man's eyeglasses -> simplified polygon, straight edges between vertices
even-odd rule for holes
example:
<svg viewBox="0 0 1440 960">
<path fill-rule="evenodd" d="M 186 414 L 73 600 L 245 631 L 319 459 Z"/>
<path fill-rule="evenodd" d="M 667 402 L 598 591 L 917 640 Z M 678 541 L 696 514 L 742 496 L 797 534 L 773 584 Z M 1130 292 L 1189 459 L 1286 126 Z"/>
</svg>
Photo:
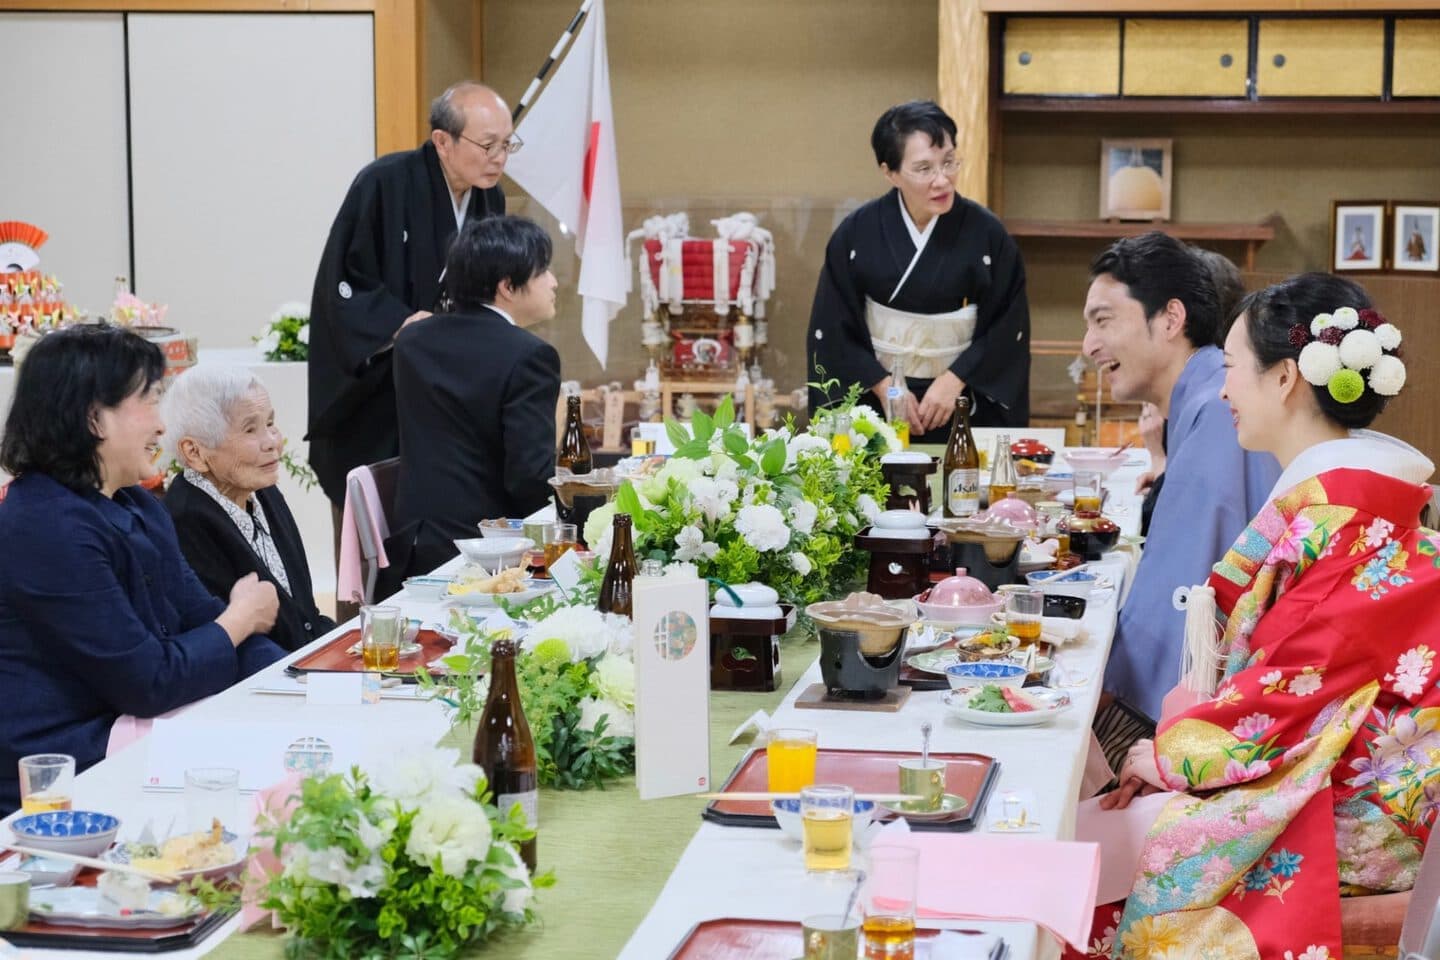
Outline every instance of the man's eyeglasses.
<svg viewBox="0 0 1440 960">
<path fill-rule="evenodd" d="M 490 159 L 494 159 L 502 153 L 513 154 L 519 151 L 524 145 L 523 140 L 517 136 L 512 136 L 502 141 L 496 141 L 489 144 L 481 143 L 461 133 L 457 135 L 458 139 L 464 140 L 478 146 L 486 155 Z"/>
<path fill-rule="evenodd" d="M 933 181 L 937 173 L 942 173 L 947 180 L 954 178 L 959 168 L 959 161 L 955 158 L 950 158 L 942 163 L 938 168 L 927 162 L 910 168 L 902 168 L 901 174 L 914 182 L 927 183 Z"/>
</svg>

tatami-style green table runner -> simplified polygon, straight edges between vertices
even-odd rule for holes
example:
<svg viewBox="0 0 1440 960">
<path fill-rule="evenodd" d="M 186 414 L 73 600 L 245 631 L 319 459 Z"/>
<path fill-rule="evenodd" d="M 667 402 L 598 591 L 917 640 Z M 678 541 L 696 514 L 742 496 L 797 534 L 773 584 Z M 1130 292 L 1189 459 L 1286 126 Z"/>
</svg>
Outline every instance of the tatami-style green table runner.
<svg viewBox="0 0 1440 960">
<path fill-rule="evenodd" d="M 686 797 L 640 802 L 631 778 L 600 791 L 540 791 L 539 867 L 556 871 L 558 885 L 538 894 L 539 925 L 522 933 L 495 940 L 477 953 L 513 960 L 613 960 L 654 903 L 684 849 L 699 826 L 704 802 Z M 735 747 L 726 742 L 735 728 L 757 709 L 772 710 L 818 655 L 818 643 L 798 636 L 798 630 L 782 642 L 783 688 L 771 693 L 712 693 L 710 698 L 711 774 L 717 788 L 749 746 L 749 734 Z M 232 936 L 208 955 L 219 960 L 277 960 L 284 955 L 282 935 L 266 931 Z M 443 745 L 459 747 L 468 755 L 469 739 L 454 732 Z"/>
</svg>

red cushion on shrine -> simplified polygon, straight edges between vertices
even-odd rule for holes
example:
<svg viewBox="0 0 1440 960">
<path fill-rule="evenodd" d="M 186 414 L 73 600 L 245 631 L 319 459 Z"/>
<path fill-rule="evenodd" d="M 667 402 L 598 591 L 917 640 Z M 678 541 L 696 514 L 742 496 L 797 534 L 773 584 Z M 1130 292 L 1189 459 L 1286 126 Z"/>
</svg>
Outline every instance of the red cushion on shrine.
<svg viewBox="0 0 1440 960">
<path fill-rule="evenodd" d="M 1398 893 L 1341 898 L 1342 943 L 1346 946 L 1397 947 L 1410 899 L 1410 891 Z"/>
</svg>

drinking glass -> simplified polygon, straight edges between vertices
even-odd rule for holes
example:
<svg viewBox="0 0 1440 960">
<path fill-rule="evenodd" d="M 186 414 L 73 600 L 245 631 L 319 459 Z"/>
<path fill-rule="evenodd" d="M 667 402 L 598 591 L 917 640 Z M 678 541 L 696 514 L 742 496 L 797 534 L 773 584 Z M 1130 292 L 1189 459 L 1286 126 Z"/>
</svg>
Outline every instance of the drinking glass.
<svg viewBox="0 0 1440 960">
<path fill-rule="evenodd" d="M 367 671 L 393 671 L 398 669 L 402 625 L 400 608 L 393 606 L 364 606 L 361 610 L 363 664 Z"/>
<path fill-rule="evenodd" d="M 22 757 L 19 761 L 19 777 L 22 812 L 33 813 L 71 809 L 76 762 L 73 756 L 58 754 L 41 754 Z"/>
<path fill-rule="evenodd" d="M 870 851 L 870 866 L 861 900 L 863 914 L 864 957 L 868 960 L 913 960 L 914 950 L 919 850 L 907 847 L 873 847 Z"/>
<path fill-rule="evenodd" d="M 834 914 L 809 916 L 801 922 L 804 942 L 804 960 L 856 960 L 859 954 L 860 932 L 860 922 L 858 918 L 853 920 Z"/>
<path fill-rule="evenodd" d="M 28 921 L 31 878 L 28 873 L 17 871 L 0 872 L 0 930 L 14 930 L 25 926 Z M 825 960 L 829 960 L 829 955 L 822 954 Z"/>
<path fill-rule="evenodd" d="M 572 523 L 552 523 L 545 525 L 543 546 L 547 571 L 554 562 L 564 553 L 577 547 L 577 525 Z"/>
<path fill-rule="evenodd" d="M 656 452 L 656 440 L 644 436 L 641 427 L 637 425 L 630 430 L 630 439 L 632 456 L 650 456 Z"/>
<path fill-rule="evenodd" d="M 1103 497 L 1102 484 L 1103 477 L 1100 473 L 1091 471 L 1077 471 L 1074 475 L 1074 511 L 1092 511 L 1097 513 L 1101 511 Z"/>
<path fill-rule="evenodd" d="M 778 729 L 771 732 L 766 748 L 767 754 L 768 788 L 771 792 L 794 793 L 814 783 L 817 751 L 817 734 L 815 730 L 795 729 Z"/>
<path fill-rule="evenodd" d="M 1041 589 L 1030 587 L 1021 587 L 1008 592 L 1006 596 L 1006 622 L 1007 632 L 1018 639 L 1021 646 L 1027 646 L 1037 643 L 1041 635 L 1044 593 Z"/>
<path fill-rule="evenodd" d="M 805 868 L 813 872 L 827 872 L 849 870 L 851 855 L 854 793 L 851 787 L 840 785 L 814 785 L 801 789 L 801 807 Z"/>
<path fill-rule="evenodd" d="M 193 832 L 210 830 L 214 821 L 219 821 L 221 825 L 234 831 L 237 826 L 239 770 L 233 768 L 212 767 L 186 769 L 184 793 L 186 816 L 189 831 Z"/>
</svg>

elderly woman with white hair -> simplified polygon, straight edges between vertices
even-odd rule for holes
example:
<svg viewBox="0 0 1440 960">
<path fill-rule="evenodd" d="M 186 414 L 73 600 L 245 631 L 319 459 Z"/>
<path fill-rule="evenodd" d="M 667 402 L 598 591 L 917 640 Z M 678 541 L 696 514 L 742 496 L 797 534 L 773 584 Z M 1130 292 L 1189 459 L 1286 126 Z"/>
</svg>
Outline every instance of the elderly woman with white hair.
<svg viewBox="0 0 1440 960">
<path fill-rule="evenodd" d="M 165 496 L 184 556 L 206 587 L 218 597 L 225 597 L 237 579 L 251 572 L 276 585 L 280 610 L 269 637 L 287 650 L 295 650 L 332 629 L 335 623 L 316 608 L 303 544 L 293 516 L 277 486 L 284 438 L 277 427 L 269 394 L 260 380 L 242 366 L 196 366 L 172 382 L 162 402 L 166 447 L 183 468 Z"/>
</svg>

